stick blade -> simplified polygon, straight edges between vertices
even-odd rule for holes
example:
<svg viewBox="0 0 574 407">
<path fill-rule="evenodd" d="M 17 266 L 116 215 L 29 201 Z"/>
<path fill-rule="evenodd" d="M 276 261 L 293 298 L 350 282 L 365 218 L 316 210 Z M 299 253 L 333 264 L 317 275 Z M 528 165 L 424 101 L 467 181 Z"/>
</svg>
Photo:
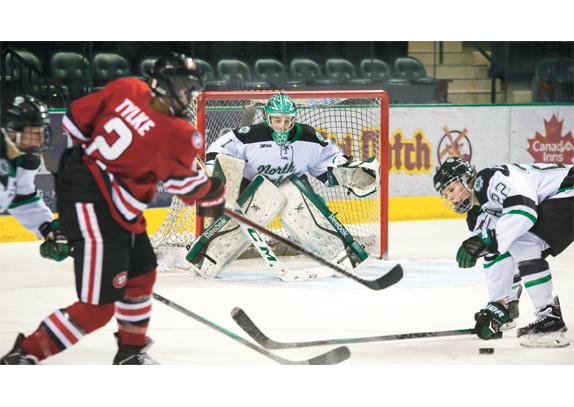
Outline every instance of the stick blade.
<svg viewBox="0 0 574 407">
<path fill-rule="evenodd" d="M 374 290 L 381 290 L 386 288 L 395 284 L 402 279 L 404 275 L 402 267 L 400 264 L 397 264 L 387 273 L 380 277 L 375 280 L 363 280 L 365 285 L 370 288 Z"/>
<path fill-rule="evenodd" d="M 325 353 L 318 356 L 312 358 L 308 360 L 308 365 L 334 365 L 342 362 L 348 359 L 351 355 L 349 348 L 345 346 L 340 346 Z"/>
</svg>

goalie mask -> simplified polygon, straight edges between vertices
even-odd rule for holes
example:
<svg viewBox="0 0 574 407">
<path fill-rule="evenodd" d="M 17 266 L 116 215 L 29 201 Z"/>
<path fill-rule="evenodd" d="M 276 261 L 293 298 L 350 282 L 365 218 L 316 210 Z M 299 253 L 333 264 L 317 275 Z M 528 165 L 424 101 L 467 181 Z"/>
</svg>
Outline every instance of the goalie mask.
<svg viewBox="0 0 574 407">
<path fill-rule="evenodd" d="M 31 96 L 16 96 L 11 104 L 5 107 L 2 113 L 2 127 L 6 134 L 16 145 L 22 151 L 28 153 L 38 153 L 49 137 L 50 122 L 47 105 Z"/>
<path fill-rule="evenodd" d="M 464 160 L 459 157 L 450 157 L 437 169 L 433 179 L 434 187 L 440 194 L 446 206 L 460 214 L 468 212 L 472 207 L 472 198 L 473 194 L 471 186 L 476 174 L 476 170 L 469 162 Z"/>
<path fill-rule="evenodd" d="M 194 60 L 182 54 L 173 53 L 169 56 L 163 57 L 157 60 L 152 69 L 150 77 L 150 85 L 155 96 L 165 96 L 169 102 L 171 113 L 179 117 L 186 117 L 186 112 L 190 105 L 197 95 L 204 89 L 203 72 Z"/>
<path fill-rule="evenodd" d="M 291 97 L 282 93 L 278 93 L 271 97 L 264 108 L 265 114 L 265 122 L 272 130 L 272 135 L 273 139 L 277 144 L 282 145 L 287 144 L 290 132 L 293 128 L 295 123 L 295 118 L 297 110 L 296 106 Z"/>
</svg>

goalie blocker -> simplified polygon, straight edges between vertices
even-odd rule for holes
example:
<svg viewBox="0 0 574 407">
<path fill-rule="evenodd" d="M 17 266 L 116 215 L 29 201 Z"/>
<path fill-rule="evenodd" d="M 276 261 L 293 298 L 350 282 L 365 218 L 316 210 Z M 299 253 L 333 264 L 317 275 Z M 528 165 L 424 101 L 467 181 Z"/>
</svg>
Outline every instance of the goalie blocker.
<svg viewBox="0 0 574 407">
<path fill-rule="evenodd" d="M 249 219 L 261 225 L 268 225 L 277 214 L 291 236 L 300 244 L 337 265 L 349 270 L 368 258 L 368 253 L 358 243 L 330 210 L 322 198 L 313 192 L 312 187 L 303 179 L 293 175 L 279 188 L 262 176 L 257 175 L 237 200 L 238 204 Z M 209 278 L 217 276 L 222 269 L 240 256 L 252 243 L 245 235 L 236 221 L 226 216 L 222 216 L 211 223 L 200 237 L 193 244 L 186 257 L 197 274 Z M 243 160 L 219 154 L 215 164 L 214 175 L 227 178 L 228 191 L 238 191 L 233 186 L 240 181 L 229 168 L 237 169 L 237 163 Z M 227 202 L 234 203 L 234 197 L 228 197 Z"/>
</svg>

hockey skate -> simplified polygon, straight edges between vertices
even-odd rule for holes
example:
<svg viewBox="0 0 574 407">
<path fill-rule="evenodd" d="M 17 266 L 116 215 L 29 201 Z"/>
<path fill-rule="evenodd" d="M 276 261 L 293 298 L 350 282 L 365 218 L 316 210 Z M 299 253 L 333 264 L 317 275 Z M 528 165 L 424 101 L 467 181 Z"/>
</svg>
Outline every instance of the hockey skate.
<svg viewBox="0 0 574 407">
<path fill-rule="evenodd" d="M 24 353 L 24 351 L 20 345 L 26 336 L 20 332 L 17 337 L 14 345 L 11 351 L 0 359 L 0 365 L 36 365 L 40 362 L 35 356 Z"/>
<path fill-rule="evenodd" d="M 152 346 L 153 342 L 150 338 L 146 338 L 146 345 L 142 346 L 133 346 L 129 345 L 123 346 L 119 346 L 118 352 L 116 354 L 113 361 L 113 365 L 159 365 L 159 363 L 150 357 L 147 353 L 147 350 Z"/>
<path fill-rule="evenodd" d="M 559 301 L 556 295 L 553 303 L 538 312 L 535 321 L 527 326 L 517 329 L 517 335 L 521 345 L 527 347 L 546 347 L 550 348 L 559 347 L 564 347 L 569 345 L 569 341 L 564 334 L 567 328 L 562 317 Z"/>
<path fill-rule="evenodd" d="M 517 326 L 516 318 L 517 320 L 519 316 L 519 302 L 523 287 L 519 285 L 516 295 L 515 299 L 513 299 L 506 304 L 510 318 L 510 321 L 502 325 L 500 329 L 505 330 L 511 329 Z"/>
</svg>

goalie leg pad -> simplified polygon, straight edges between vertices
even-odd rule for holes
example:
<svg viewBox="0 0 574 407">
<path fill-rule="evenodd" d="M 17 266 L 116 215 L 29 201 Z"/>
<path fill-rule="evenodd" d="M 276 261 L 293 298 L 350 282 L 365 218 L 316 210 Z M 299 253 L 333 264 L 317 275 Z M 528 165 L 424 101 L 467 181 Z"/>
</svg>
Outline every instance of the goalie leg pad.
<svg viewBox="0 0 574 407">
<path fill-rule="evenodd" d="M 225 181 L 226 191 L 225 197 L 226 199 L 226 207 L 234 209 L 233 208 L 239 197 L 239 191 L 244 171 L 245 161 L 225 154 L 218 154 L 216 158 L 212 175 Z"/>
<path fill-rule="evenodd" d="M 196 241 L 188 252 L 186 258 L 191 264 L 193 270 L 198 274 L 207 278 L 211 278 L 217 276 L 225 266 L 231 263 L 247 249 L 251 243 L 235 220 L 226 215 L 214 221 Z M 249 219 L 261 225 L 266 225 L 280 212 L 286 201 L 284 197 L 275 185 L 262 176 L 257 176 L 243 193 L 237 202 Z"/>
<path fill-rule="evenodd" d="M 280 188 L 287 201 L 280 214 L 282 223 L 286 229 L 299 244 L 337 265 L 350 270 L 369 256 L 360 245 L 354 240 L 350 234 L 336 218 L 335 214 L 330 211 L 324 201 L 301 181 L 292 177 L 288 182 L 284 183 Z"/>
</svg>

